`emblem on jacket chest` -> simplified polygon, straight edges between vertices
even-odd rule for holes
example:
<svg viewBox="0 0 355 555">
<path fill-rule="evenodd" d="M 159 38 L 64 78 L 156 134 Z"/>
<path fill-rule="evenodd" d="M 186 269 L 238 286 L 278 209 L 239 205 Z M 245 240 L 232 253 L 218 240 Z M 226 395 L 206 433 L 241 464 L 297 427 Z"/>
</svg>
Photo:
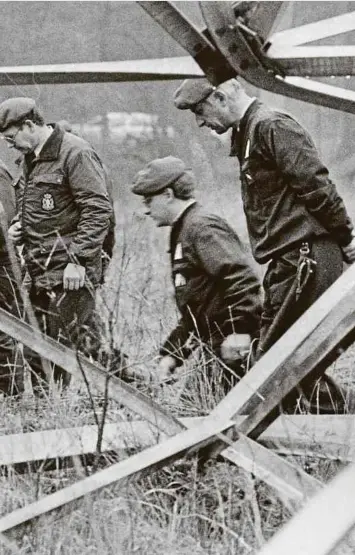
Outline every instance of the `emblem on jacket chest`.
<svg viewBox="0 0 355 555">
<path fill-rule="evenodd" d="M 44 193 L 41 199 L 41 205 L 43 210 L 48 211 L 52 211 L 55 207 L 54 198 L 52 194 L 50 193 Z"/>
</svg>

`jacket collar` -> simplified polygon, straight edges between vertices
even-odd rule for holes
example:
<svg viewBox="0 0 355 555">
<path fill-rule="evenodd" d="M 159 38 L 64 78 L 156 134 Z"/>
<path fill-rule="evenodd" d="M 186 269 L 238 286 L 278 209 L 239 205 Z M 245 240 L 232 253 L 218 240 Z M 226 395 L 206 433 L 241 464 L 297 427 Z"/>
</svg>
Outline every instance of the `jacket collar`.
<svg viewBox="0 0 355 555">
<path fill-rule="evenodd" d="M 64 130 L 55 123 L 53 131 L 47 140 L 44 144 L 38 156 L 37 160 L 43 160 L 47 161 L 54 160 L 58 159 L 64 135 Z"/>
<path fill-rule="evenodd" d="M 186 217 L 190 212 L 194 208 L 199 205 L 195 199 L 191 204 L 187 205 L 184 209 L 178 216 L 175 220 L 171 228 L 170 239 L 170 247 L 169 251 L 171 254 L 174 250 L 174 246 L 178 237 L 184 221 Z"/>
<path fill-rule="evenodd" d="M 185 214 L 189 209 L 192 206 L 198 202 L 194 199 L 191 199 L 189 203 L 184 207 L 176 217 L 173 222 L 172 226 L 173 226 L 177 223 L 183 218 Z"/>
<path fill-rule="evenodd" d="M 53 131 L 47 140 L 44 144 L 38 156 L 37 160 L 44 161 L 49 161 L 58 159 L 64 135 L 64 131 L 61 127 L 56 124 L 53 124 Z M 15 160 L 15 164 L 20 165 L 24 160 L 26 156 L 22 155 Z"/>
<path fill-rule="evenodd" d="M 244 114 L 237 127 L 233 127 L 231 139 L 231 143 L 230 156 L 238 156 L 240 151 L 246 128 L 247 124 L 250 119 L 261 105 L 262 103 L 256 98 L 249 106 Z"/>
</svg>

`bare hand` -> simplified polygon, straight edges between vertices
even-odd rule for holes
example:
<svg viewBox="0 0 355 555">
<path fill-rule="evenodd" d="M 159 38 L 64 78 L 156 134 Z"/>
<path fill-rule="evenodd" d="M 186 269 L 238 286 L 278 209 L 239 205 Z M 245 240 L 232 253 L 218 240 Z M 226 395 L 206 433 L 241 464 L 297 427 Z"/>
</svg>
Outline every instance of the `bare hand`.
<svg viewBox="0 0 355 555">
<path fill-rule="evenodd" d="M 15 244 L 18 245 L 22 243 L 23 239 L 22 226 L 20 221 L 17 221 L 9 227 L 8 232 L 8 236 L 11 241 Z"/>
<path fill-rule="evenodd" d="M 221 345 L 221 357 L 226 363 L 235 361 L 245 356 L 249 351 L 251 343 L 251 338 L 249 334 L 242 334 L 232 333 L 226 337 Z"/>
<path fill-rule="evenodd" d="M 343 255 L 345 261 L 349 264 L 355 262 L 355 237 L 354 237 L 351 242 L 351 243 L 344 247 L 343 245 L 342 249 Z"/>
<path fill-rule="evenodd" d="M 164 355 L 160 361 L 154 373 L 153 380 L 160 383 L 172 377 L 172 375 L 177 365 L 177 362 L 175 358 L 169 355 Z"/>
<path fill-rule="evenodd" d="M 72 263 L 68 263 L 64 270 L 63 277 L 63 284 L 64 290 L 77 290 L 84 286 L 85 282 L 85 278 L 86 272 L 85 267 L 81 266 L 82 265 Z"/>
</svg>

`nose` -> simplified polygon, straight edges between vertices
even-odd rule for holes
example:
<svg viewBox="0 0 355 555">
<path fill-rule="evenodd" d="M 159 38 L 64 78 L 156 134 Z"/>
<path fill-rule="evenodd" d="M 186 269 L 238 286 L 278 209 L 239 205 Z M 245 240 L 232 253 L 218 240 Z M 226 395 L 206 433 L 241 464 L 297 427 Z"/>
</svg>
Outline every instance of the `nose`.
<svg viewBox="0 0 355 555">
<path fill-rule="evenodd" d="M 196 122 L 199 127 L 203 127 L 205 124 L 205 122 L 201 115 L 196 114 Z"/>
</svg>

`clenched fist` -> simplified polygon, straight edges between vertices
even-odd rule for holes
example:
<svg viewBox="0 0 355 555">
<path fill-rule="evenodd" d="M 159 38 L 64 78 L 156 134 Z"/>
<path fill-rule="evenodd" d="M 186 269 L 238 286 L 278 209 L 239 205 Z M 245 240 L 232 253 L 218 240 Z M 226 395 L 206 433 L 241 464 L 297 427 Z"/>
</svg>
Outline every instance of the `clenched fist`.
<svg viewBox="0 0 355 555">
<path fill-rule="evenodd" d="M 64 290 L 77 290 L 83 287 L 85 283 L 85 278 L 86 272 L 85 267 L 81 266 L 82 265 L 72 263 L 68 263 L 64 270 L 63 277 L 63 284 Z"/>
</svg>

